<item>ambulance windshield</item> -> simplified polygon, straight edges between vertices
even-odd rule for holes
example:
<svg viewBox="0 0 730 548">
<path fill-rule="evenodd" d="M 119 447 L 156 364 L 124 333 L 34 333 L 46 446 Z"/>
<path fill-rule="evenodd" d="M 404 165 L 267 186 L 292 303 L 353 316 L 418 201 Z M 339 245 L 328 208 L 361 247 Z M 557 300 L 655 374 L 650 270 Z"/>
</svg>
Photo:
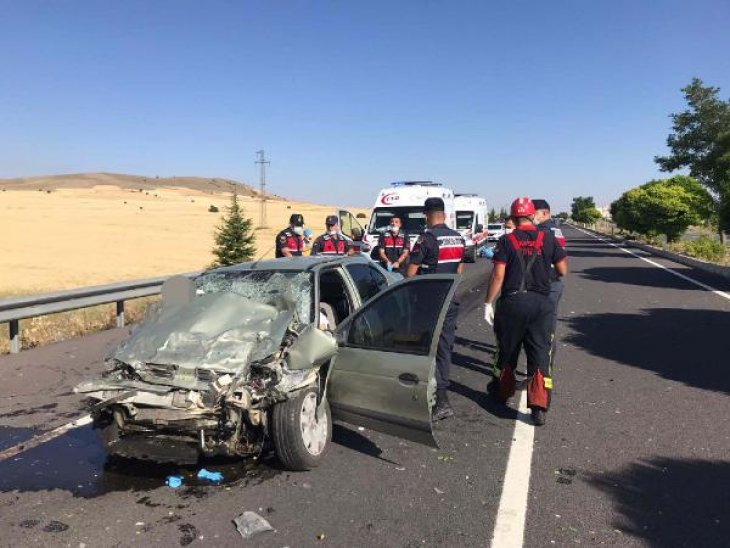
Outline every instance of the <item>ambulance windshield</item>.
<svg viewBox="0 0 730 548">
<path fill-rule="evenodd" d="M 467 230 L 472 229 L 472 225 L 474 216 L 474 211 L 456 211 L 456 225 L 457 230 Z"/>
<path fill-rule="evenodd" d="M 422 206 L 413 206 L 411 207 L 384 207 L 376 208 L 373 212 L 369 227 L 369 233 L 375 234 L 382 230 L 387 228 L 392 218 L 396 216 L 400 218 L 402 223 L 402 230 L 412 234 L 424 232 L 425 224 L 425 219 Z"/>
</svg>

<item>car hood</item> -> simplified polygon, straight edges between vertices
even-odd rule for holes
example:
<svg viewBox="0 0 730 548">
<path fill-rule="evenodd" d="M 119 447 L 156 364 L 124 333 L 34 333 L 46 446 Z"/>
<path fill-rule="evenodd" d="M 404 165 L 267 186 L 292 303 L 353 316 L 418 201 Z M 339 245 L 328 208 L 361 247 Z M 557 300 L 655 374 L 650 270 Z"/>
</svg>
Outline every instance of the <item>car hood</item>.
<svg viewBox="0 0 730 548">
<path fill-rule="evenodd" d="M 260 303 L 232 292 L 225 291 L 196 297 L 191 303 L 165 307 L 157 318 L 143 325 L 125 342 L 113 351 L 110 358 L 126 363 L 133 367 L 144 364 L 162 364 L 173 365 L 183 368 L 207 368 L 234 373 L 242 372 L 249 363 L 265 358 L 278 351 L 295 313 L 294 307 L 282 301 L 278 306 Z"/>
</svg>

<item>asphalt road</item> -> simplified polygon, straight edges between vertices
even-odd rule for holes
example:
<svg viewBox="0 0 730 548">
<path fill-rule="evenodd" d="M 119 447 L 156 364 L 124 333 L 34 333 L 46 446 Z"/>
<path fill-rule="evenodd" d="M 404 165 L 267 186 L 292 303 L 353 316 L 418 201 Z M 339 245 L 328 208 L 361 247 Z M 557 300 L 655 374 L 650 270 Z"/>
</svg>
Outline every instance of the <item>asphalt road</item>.
<svg viewBox="0 0 730 548">
<path fill-rule="evenodd" d="M 87 546 L 180 545 L 323 546 L 489 546 L 499 506 L 518 411 L 495 404 L 483 395 L 494 348 L 493 336 L 481 316 L 489 263 L 469 265 L 461 286 L 462 306 L 452 372 L 452 398 L 458 417 L 438 424 L 439 451 L 347 425 L 336 425 L 332 448 L 323 467 L 308 473 L 287 473 L 270 458 L 259 464 L 208 463 L 227 477 L 224 486 L 197 485 L 193 469 L 182 469 L 187 485 L 178 491 L 163 485 L 171 467 L 108 462 L 89 426 L 72 429 L 59 437 L 0 462 L 0 545 Z M 535 431 L 524 546 L 612 545 L 621 546 L 723 546 L 730 537 L 730 398 L 730 378 L 725 374 L 730 358 L 730 301 L 577 231 L 567 228 L 571 272 L 561 308 L 554 400 L 547 426 Z M 75 383 L 101 369 L 103 354 L 127 334 L 122 329 L 0 358 L 0 452 L 84 415 L 80 399 L 70 392 Z M 254 510 L 270 521 L 275 530 L 243 542 L 231 520 L 245 510 Z M 729 283 L 662 259 L 652 259 L 720 290 L 730 291 Z"/>
</svg>

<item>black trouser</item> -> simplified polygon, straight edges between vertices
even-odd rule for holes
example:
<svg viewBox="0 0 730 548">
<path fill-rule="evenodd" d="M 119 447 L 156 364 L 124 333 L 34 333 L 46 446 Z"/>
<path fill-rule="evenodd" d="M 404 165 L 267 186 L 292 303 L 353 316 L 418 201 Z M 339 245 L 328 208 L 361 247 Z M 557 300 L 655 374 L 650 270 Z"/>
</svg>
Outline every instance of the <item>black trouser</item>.
<svg viewBox="0 0 730 548">
<path fill-rule="evenodd" d="M 551 344 L 549 368 L 550 375 L 552 373 L 553 365 L 555 362 L 555 358 L 557 350 L 557 324 L 559 309 L 559 304 L 563 293 L 564 285 L 560 279 L 555 281 L 551 282 L 549 297 L 553 305 L 553 310 L 551 316 Z"/>
<path fill-rule="evenodd" d="M 550 351 L 552 340 L 552 326 L 554 306 L 548 295 L 532 292 L 525 292 L 502 296 L 497 303 L 494 328 L 498 344 L 498 352 L 494 370 L 495 377 L 500 378 L 503 370 L 509 368 L 511 373 L 515 368 L 520 347 L 524 346 L 527 358 L 527 367 L 528 377 L 532 378 L 539 369 L 544 380 L 544 389 L 552 389 L 552 380 L 550 376 Z"/>
<path fill-rule="evenodd" d="M 438 343 L 436 359 L 436 370 L 435 374 L 437 389 L 447 389 L 450 383 L 449 379 L 452 353 L 455 337 L 456 322 L 460 304 L 455 296 L 448 308 Z"/>
</svg>

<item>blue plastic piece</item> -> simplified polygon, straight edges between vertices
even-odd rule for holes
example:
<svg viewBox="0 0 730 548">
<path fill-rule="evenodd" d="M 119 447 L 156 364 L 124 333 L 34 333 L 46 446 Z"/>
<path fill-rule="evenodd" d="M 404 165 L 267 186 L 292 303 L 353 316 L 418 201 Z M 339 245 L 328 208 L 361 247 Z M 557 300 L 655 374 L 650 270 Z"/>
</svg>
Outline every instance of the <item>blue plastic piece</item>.
<svg viewBox="0 0 730 548">
<path fill-rule="evenodd" d="M 220 483 L 223 479 L 223 474 L 219 472 L 211 472 L 204 468 L 202 468 L 197 475 L 198 479 L 205 480 L 209 481 L 213 483 Z"/>
<path fill-rule="evenodd" d="M 183 482 L 183 477 L 181 476 L 168 476 L 165 481 L 166 485 L 170 487 L 171 488 L 176 489 L 182 486 Z"/>
<path fill-rule="evenodd" d="M 494 248 L 485 246 L 481 248 L 480 249 L 479 255 L 482 257 L 488 258 L 492 258 L 494 255 Z"/>
<path fill-rule="evenodd" d="M 393 270 L 393 266 L 390 262 L 387 266 L 387 270 L 390 272 L 394 271 Z"/>
<path fill-rule="evenodd" d="M 304 234 L 305 237 L 309 237 L 312 236 L 313 232 L 311 229 L 305 229 L 303 234 Z"/>
</svg>

